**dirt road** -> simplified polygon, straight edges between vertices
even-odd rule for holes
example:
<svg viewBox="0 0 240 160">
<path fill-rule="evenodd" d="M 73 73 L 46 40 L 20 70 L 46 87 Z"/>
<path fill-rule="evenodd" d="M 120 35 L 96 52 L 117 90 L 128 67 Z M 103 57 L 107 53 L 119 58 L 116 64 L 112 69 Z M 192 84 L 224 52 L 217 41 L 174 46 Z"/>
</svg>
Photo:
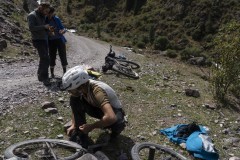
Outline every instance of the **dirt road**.
<svg viewBox="0 0 240 160">
<path fill-rule="evenodd" d="M 40 95 L 45 94 L 52 91 L 52 90 L 43 86 L 42 83 L 38 82 L 36 74 L 38 66 L 38 60 L 35 60 L 26 58 L 22 60 L 16 61 L 6 62 L 3 60 L 0 61 L 0 108 L 0 115 L 7 112 L 8 110 L 13 108 L 17 105 L 32 103 L 36 103 L 39 99 Z M 81 64 L 86 64 L 91 66 L 95 68 L 100 68 L 104 62 L 104 58 L 108 52 L 110 44 L 103 42 L 98 41 L 84 37 L 75 35 L 74 33 L 67 32 L 65 36 L 67 40 L 67 58 L 69 63 L 68 68 Z M 57 56 L 56 75 L 60 77 L 62 76 L 62 68 L 58 57 Z M 118 53 L 128 52 L 122 48 L 114 47 L 113 49 Z"/>
</svg>

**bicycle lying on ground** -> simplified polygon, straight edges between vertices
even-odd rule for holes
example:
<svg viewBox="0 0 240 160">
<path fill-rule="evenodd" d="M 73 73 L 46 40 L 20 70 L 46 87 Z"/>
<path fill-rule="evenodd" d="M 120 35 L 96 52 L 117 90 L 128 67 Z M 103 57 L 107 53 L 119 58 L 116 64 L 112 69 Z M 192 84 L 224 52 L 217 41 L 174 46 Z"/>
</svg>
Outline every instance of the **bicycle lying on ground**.
<svg viewBox="0 0 240 160">
<path fill-rule="evenodd" d="M 124 75 L 131 78 L 138 79 L 139 77 L 139 75 L 132 69 L 136 69 L 140 68 L 140 65 L 134 62 L 128 60 L 127 61 L 125 57 L 121 56 L 116 57 L 115 53 L 112 49 L 112 47 L 110 44 L 110 50 L 106 57 L 105 58 L 105 63 L 102 67 L 102 70 L 105 74 L 108 70 L 112 70 Z"/>
<path fill-rule="evenodd" d="M 187 160 L 187 158 L 173 150 L 164 146 L 157 144 L 149 142 L 144 142 L 142 143 L 138 143 L 133 146 L 131 150 L 131 155 L 133 160 L 152 160 L 156 159 L 161 160 Z"/>
<path fill-rule="evenodd" d="M 34 140 L 29 140 L 17 143 L 10 146 L 5 150 L 4 154 L 4 158 L 8 160 L 27 160 L 32 159 L 59 160 L 77 160 L 75 159 L 82 160 L 96 159 L 99 160 L 109 160 L 109 158 L 102 152 L 98 151 L 93 153 L 94 149 L 94 147 L 89 148 L 91 151 L 87 150 L 80 145 L 74 142 L 65 140 L 53 139 L 32 139 Z M 92 146 L 99 147 L 98 145 L 94 145 Z"/>
</svg>

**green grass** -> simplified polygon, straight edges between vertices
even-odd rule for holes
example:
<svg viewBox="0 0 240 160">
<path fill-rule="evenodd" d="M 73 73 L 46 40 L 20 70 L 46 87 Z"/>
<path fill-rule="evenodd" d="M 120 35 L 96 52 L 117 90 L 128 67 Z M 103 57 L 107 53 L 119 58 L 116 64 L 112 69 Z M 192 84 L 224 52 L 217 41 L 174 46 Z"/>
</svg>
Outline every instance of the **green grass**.
<svg viewBox="0 0 240 160">
<path fill-rule="evenodd" d="M 164 136 L 159 134 L 159 129 L 167 128 L 180 123 L 186 124 L 195 121 L 201 125 L 205 125 L 210 128 L 210 136 L 214 141 L 215 146 L 219 150 L 221 159 L 226 159 L 230 157 L 223 148 L 223 139 L 230 137 L 220 132 L 225 128 L 220 127 L 219 123 L 213 122 L 217 120 L 221 121 L 227 118 L 226 125 L 232 130 L 237 127 L 235 122 L 239 114 L 227 107 L 215 110 L 207 109 L 201 105 L 208 103 L 214 103 L 209 87 L 208 82 L 200 78 L 198 74 L 202 74 L 199 68 L 181 63 L 176 60 L 168 59 L 165 57 L 157 55 L 145 56 L 147 55 L 128 55 L 127 57 L 137 62 L 141 65 L 140 73 L 141 77 L 137 80 L 132 80 L 120 75 L 110 74 L 104 74 L 100 79 L 112 86 L 117 93 L 121 101 L 128 116 L 128 123 L 126 128 L 118 140 L 102 149 L 111 159 L 117 159 L 121 151 L 127 153 L 130 159 L 130 151 L 135 142 L 153 142 L 168 146 L 188 157 L 187 152 L 171 142 Z M 64 134 L 64 139 L 68 139 L 63 130 L 63 125 L 70 120 L 71 115 L 71 111 L 68 105 L 68 95 L 61 93 L 60 95 L 51 97 L 47 95 L 43 97 L 41 102 L 33 105 L 23 106 L 19 106 L 10 113 L 0 118 L 1 129 L 0 130 L 0 143 L 5 142 L 0 147 L 0 154 L 11 144 L 28 139 L 38 138 L 43 136 L 49 138 L 56 138 L 57 135 Z M 55 101 L 59 113 L 55 115 L 45 113 L 41 108 L 41 104 L 44 100 Z M 195 89 L 199 89 L 201 96 L 200 98 L 189 97 L 185 96 L 184 89 L 189 87 Z M 107 134 L 102 130 L 94 130 L 90 135 L 93 141 L 98 141 Z M 57 101 L 58 97 L 64 97 L 67 101 L 63 104 Z M 236 156 L 240 156 L 238 150 L 230 150 Z M 60 123 L 57 119 L 58 116 L 62 116 L 64 121 Z M 163 73 L 170 78 L 167 80 L 163 80 Z M 89 117 L 88 121 L 92 122 L 95 120 Z M 221 116 L 220 112 L 225 113 L 224 117 Z M 175 103 L 176 107 L 169 107 Z"/>
</svg>

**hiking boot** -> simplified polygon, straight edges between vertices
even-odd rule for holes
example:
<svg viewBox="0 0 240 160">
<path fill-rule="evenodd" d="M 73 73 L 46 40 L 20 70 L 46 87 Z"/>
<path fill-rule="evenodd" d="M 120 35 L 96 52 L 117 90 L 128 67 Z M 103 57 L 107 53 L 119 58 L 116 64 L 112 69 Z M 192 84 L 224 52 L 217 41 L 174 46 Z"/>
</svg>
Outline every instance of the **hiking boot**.
<svg viewBox="0 0 240 160">
<path fill-rule="evenodd" d="M 46 86 L 50 86 L 51 84 L 50 80 L 48 79 L 47 79 L 43 81 L 43 84 Z"/>
</svg>

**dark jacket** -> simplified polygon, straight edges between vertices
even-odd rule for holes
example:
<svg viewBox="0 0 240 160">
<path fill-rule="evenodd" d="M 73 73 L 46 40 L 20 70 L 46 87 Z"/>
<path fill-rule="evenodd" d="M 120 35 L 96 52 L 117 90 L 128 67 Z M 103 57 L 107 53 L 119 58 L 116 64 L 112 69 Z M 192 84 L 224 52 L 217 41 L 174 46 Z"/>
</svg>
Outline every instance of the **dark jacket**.
<svg viewBox="0 0 240 160">
<path fill-rule="evenodd" d="M 46 17 L 42 14 L 36 9 L 37 10 L 32 11 L 28 16 L 27 18 L 30 32 L 31 32 L 32 39 L 35 40 L 47 40 L 48 38 L 48 36 L 46 28 L 43 26 L 47 23 L 45 23 Z"/>
</svg>

